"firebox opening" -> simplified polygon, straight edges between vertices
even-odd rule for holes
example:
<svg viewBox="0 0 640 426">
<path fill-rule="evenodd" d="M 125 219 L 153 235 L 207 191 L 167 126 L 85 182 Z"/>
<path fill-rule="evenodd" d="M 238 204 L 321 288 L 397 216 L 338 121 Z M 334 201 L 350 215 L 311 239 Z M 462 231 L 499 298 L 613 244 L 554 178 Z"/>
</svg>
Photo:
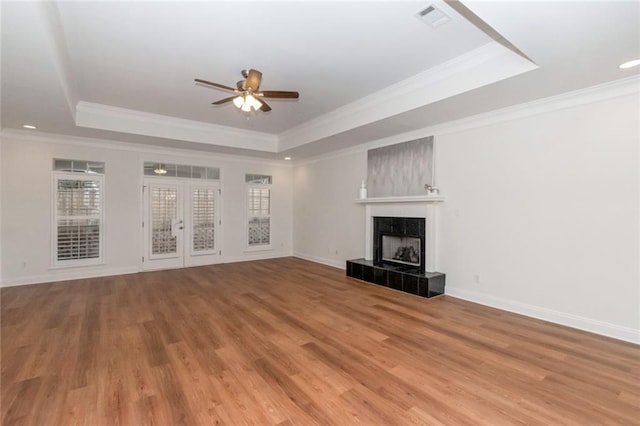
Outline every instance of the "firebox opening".
<svg viewBox="0 0 640 426">
<path fill-rule="evenodd" d="M 421 265 L 421 255 L 420 238 L 395 236 L 389 235 L 382 235 L 382 261 L 389 261 L 420 267 Z"/>
</svg>

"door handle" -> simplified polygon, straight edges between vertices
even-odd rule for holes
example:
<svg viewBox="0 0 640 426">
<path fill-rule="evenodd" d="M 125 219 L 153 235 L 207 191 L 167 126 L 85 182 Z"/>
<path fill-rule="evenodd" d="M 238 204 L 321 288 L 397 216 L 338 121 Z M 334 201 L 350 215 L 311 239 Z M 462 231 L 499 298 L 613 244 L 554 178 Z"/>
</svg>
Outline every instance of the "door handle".
<svg viewBox="0 0 640 426">
<path fill-rule="evenodd" d="M 183 230 L 182 220 L 173 220 L 171 226 L 171 234 L 173 237 L 177 237 L 177 231 Z"/>
</svg>

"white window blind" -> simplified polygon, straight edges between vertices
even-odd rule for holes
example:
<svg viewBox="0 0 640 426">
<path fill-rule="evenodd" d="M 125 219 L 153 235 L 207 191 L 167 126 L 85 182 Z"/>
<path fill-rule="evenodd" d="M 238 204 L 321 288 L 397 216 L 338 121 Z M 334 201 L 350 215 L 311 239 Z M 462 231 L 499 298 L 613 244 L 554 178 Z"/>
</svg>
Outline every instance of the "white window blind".
<svg viewBox="0 0 640 426">
<path fill-rule="evenodd" d="M 194 188 L 192 192 L 192 225 L 193 243 L 192 247 L 194 252 L 210 251 L 215 249 L 215 223 L 216 219 L 215 210 L 215 190 L 210 188 Z"/>
<path fill-rule="evenodd" d="M 54 265 L 65 266 L 94 264 L 102 262 L 103 220 L 103 186 L 104 175 L 94 173 L 54 172 L 54 199 L 56 204 L 54 210 L 54 245 L 53 249 L 54 257 Z"/>
<path fill-rule="evenodd" d="M 246 181 L 248 184 L 248 247 L 269 247 L 271 242 L 270 213 L 271 191 L 271 176 L 265 175 L 246 175 Z"/>
<path fill-rule="evenodd" d="M 155 255 L 172 254 L 177 252 L 177 237 L 172 233 L 173 223 L 176 219 L 178 214 L 177 194 L 177 190 L 172 188 L 153 188 L 151 191 L 151 206 L 152 212 L 151 225 L 152 239 L 151 254 Z"/>
</svg>

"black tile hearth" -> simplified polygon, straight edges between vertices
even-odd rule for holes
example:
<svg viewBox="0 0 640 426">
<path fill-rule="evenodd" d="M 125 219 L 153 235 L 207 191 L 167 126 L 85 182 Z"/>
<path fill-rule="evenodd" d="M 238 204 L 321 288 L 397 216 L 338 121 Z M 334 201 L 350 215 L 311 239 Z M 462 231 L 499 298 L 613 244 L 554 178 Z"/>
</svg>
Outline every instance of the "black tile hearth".
<svg viewBox="0 0 640 426">
<path fill-rule="evenodd" d="M 374 271 L 374 267 L 369 265 L 363 265 L 363 280 L 368 282 L 375 283 Z"/>
<path fill-rule="evenodd" d="M 403 276 L 403 286 L 402 290 L 405 292 L 413 294 L 418 295 L 418 277 L 412 275 L 406 274 L 404 275 Z"/>
<path fill-rule="evenodd" d="M 429 273 L 431 272 L 422 273 L 415 268 L 375 263 L 364 259 L 347 260 L 346 271 L 347 276 L 375 284 L 389 287 L 398 290 L 428 298 L 439 295 L 444 294 L 445 280 L 445 274 L 437 272 Z"/>
<path fill-rule="evenodd" d="M 374 272 L 374 281 L 375 283 L 380 285 L 387 286 L 388 284 L 388 275 L 387 277 L 388 272 L 387 270 L 380 268 L 373 268 Z"/>
<path fill-rule="evenodd" d="M 350 276 L 354 278 L 362 280 L 363 278 L 363 267 L 365 267 L 361 264 L 352 262 L 353 263 L 348 264 L 347 266 L 347 270 L 348 276 Z M 349 275 L 349 271 L 351 271 L 351 275 Z"/>
<path fill-rule="evenodd" d="M 400 276 L 398 277 L 401 279 L 397 279 L 397 278 L 392 281 L 389 282 L 389 287 L 390 287 L 396 290 L 402 290 L 402 280 L 404 277 L 405 276 L 401 273 L 397 272 L 394 273 Z M 389 271 L 389 273 L 392 273 L 392 271 Z"/>
<path fill-rule="evenodd" d="M 402 280 L 403 274 L 399 272 L 392 271 L 388 271 L 388 286 L 394 289 L 398 290 L 402 290 Z"/>
</svg>

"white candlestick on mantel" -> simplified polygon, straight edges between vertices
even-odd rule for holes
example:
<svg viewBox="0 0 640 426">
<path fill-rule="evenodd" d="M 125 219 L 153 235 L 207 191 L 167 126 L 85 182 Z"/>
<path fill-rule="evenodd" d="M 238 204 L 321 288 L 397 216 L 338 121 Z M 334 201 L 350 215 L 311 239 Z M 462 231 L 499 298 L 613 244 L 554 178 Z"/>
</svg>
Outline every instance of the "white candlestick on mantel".
<svg viewBox="0 0 640 426">
<path fill-rule="evenodd" d="M 367 190 L 365 180 L 362 180 L 359 192 L 359 198 L 362 199 L 367 199 Z"/>
</svg>

